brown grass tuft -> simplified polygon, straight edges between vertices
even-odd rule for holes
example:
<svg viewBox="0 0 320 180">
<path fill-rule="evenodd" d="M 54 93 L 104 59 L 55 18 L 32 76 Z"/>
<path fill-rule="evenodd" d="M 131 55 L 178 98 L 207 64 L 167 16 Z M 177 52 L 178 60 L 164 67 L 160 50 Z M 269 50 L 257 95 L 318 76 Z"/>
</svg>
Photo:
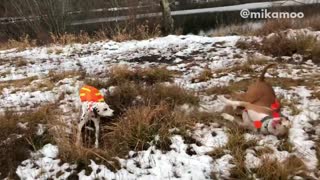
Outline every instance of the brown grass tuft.
<svg viewBox="0 0 320 180">
<path fill-rule="evenodd" d="M 267 154 L 271 154 L 274 153 L 274 150 L 271 148 L 267 146 L 264 146 L 260 147 L 262 146 L 258 146 L 254 148 L 255 151 L 255 155 L 256 153 L 257 157 L 260 157 Z"/>
<path fill-rule="evenodd" d="M 111 67 L 109 74 L 110 78 L 107 83 L 108 86 L 113 85 L 118 85 L 125 82 L 130 81 L 132 81 L 136 83 L 146 83 L 150 85 L 157 83 L 164 82 L 172 82 L 172 79 L 174 75 L 174 73 L 170 71 L 165 68 L 151 68 L 137 69 L 133 70 L 126 66 L 116 66 L 112 68 Z"/>
<path fill-rule="evenodd" d="M 236 42 L 235 46 L 238 48 L 243 50 L 254 49 L 260 45 L 257 41 L 249 39 L 250 38 L 241 38 Z"/>
<path fill-rule="evenodd" d="M 146 21 L 142 23 L 138 23 L 134 21 L 130 21 L 132 22 L 128 22 L 125 26 L 117 26 L 114 28 L 109 30 L 112 40 L 120 42 L 134 39 L 137 40 L 147 39 L 157 37 L 159 37 L 161 34 L 160 26 L 155 24 L 149 23 L 149 21 Z"/>
<path fill-rule="evenodd" d="M 308 175 L 305 173 L 307 169 L 305 165 L 302 160 L 295 156 L 290 156 L 289 158 L 282 163 L 278 162 L 277 160 L 273 160 L 266 158 L 262 159 L 262 166 L 256 169 L 256 173 L 257 177 L 269 180 L 274 179 L 284 179 L 282 180 L 294 178 L 292 177 L 297 176 L 308 178 Z"/>
<path fill-rule="evenodd" d="M 19 58 L 15 60 L 15 66 L 18 67 L 26 66 L 28 64 L 27 60 L 26 60 L 22 58 Z"/>
<path fill-rule="evenodd" d="M 194 106 L 198 106 L 200 101 L 199 97 L 198 97 L 191 91 L 186 90 L 181 87 L 174 85 L 170 85 L 168 86 L 160 84 L 157 84 L 154 86 L 146 89 L 146 91 L 144 95 L 145 97 L 146 102 L 148 102 L 152 104 L 157 104 L 162 101 L 164 101 L 168 103 L 171 107 L 178 105 L 188 104 Z"/>
<path fill-rule="evenodd" d="M 151 106 L 142 106 L 130 109 L 117 120 L 117 122 L 110 126 L 105 127 L 108 132 L 104 135 L 103 139 L 105 147 L 112 147 L 116 149 L 119 154 L 125 155 L 131 150 L 145 150 L 151 145 L 150 142 L 154 141 L 159 134 L 159 140 L 154 142 L 160 149 L 164 150 L 168 150 L 171 143 L 170 138 L 171 134 L 168 129 L 177 128 L 181 130 L 179 131 L 185 132 L 187 128 L 191 125 L 191 119 L 187 117 L 184 113 L 176 111 L 172 111 L 164 102 L 159 105 Z"/>
<path fill-rule="evenodd" d="M 319 62 L 320 56 L 320 43 L 316 36 L 310 35 L 306 35 L 301 33 L 296 35 L 295 37 L 288 37 L 286 32 L 279 32 L 263 39 L 261 43 L 257 43 L 255 40 L 241 39 L 236 43 L 236 46 L 241 49 L 258 50 L 265 54 L 274 56 L 275 57 L 287 56 L 291 56 L 295 54 L 299 54 L 303 55 L 303 60 L 307 60 L 311 59 L 315 62 Z"/>
<path fill-rule="evenodd" d="M 142 86 L 133 82 L 129 82 L 125 83 L 122 83 L 117 86 L 112 94 L 111 94 L 106 98 L 106 102 L 111 105 L 111 106 L 117 113 L 116 114 L 126 111 L 129 107 L 140 105 L 159 105 L 160 102 L 164 101 L 172 107 L 179 105 L 188 104 L 194 106 L 198 106 L 200 101 L 198 97 L 192 92 L 184 89 L 178 86 L 172 85 L 167 86 L 160 84 L 155 84 L 152 86 Z"/>
<path fill-rule="evenodd" d="M 21 50 L 25 50 L 27 48 L 33 47 L 37 45 L 36 40 L 32 40 L 29 35 L 24 35 L 17 40 L 13 39 L 8 40 L 8 42 L 4 43 L 0 43 L 0 50 L 7 49 L 16 48 L 21 51 Z"/>
<path fill-rule="evenodd" d="M 213 76 L 213 74 L 211 70 L 206 68 L 207 69 L 205 69 L 196 77 L 192 79 L 192 82 L 204 82 L 210 80 Z"/>
</svg>

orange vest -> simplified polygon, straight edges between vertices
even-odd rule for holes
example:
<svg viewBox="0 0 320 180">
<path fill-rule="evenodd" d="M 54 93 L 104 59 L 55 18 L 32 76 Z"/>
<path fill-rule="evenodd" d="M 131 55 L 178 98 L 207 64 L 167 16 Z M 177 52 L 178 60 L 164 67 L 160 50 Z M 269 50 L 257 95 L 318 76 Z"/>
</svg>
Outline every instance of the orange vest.
<svg viewBox="0 0 320 180">
<path fill-rule="evenodd" d="M 79 93 L 80 95 L 81 102 L 87 101 L 90 102 L 104 102 L 104 99 L 100 92 L 97 88 L 90 86 L 86 85 L 81 88 Z"/>
</svg>

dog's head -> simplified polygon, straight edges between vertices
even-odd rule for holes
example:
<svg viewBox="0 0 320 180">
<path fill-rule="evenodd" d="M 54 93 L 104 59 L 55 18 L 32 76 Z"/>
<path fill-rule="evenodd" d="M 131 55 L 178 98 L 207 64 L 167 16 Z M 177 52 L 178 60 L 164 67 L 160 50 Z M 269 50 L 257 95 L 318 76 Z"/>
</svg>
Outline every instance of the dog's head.
<svg viewBox="0 0 320 180">
<path fill-rule="evenodd" d="M 285 135 L 289 132 L 289 128 L 290 129 L 292 125 L 290 121 L 289 122 L 288 118 L 284 117 L 280 117 L 278 121 L 277 119 L 275 122 L 274 129 L 276 130 L 276 134 L 282 136 L 280 135 Z"/>
<path fill-rule="evenodd" d="M 98 102 L 98 104 L 97 102 L 93 108 L 93 112 L 97 115 L 101 117 L 109 117 L 113 116 L 114 109 L 113 111 L 109 106 L 109 105 L 104 102 Z"/>
</svg>

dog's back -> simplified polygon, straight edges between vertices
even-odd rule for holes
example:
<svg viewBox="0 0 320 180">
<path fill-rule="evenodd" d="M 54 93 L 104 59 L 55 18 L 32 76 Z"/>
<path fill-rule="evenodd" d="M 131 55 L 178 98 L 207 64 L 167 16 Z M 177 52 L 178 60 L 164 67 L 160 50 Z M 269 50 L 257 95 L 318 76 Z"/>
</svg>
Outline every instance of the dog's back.
<svg viewBox="0 0 320 180">
<path fill-rule="evenodd" d="M 269 83 L 265 82 L 265 78 L 264 77 L 267 70 L 271 67 L 275 65 L 276 64 L 270 64 L 263 69 L 262 73 L 257 81 L 250 85 L 245 93 L 238 96 L 237 97 L 238 100 L 240 100 L 252 103 L 253 104 L 262 106 L 269 107 L 275 102 L 276 98 L 275 93 L 272 87 Z"/>
</svg>

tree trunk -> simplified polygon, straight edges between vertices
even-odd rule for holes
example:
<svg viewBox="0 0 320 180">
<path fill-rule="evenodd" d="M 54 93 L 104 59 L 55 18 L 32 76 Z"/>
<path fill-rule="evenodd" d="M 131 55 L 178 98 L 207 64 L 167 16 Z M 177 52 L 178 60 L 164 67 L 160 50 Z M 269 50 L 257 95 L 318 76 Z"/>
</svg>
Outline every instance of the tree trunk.
<svg viewBox="0 0 320 180">
<path fill-rule="evenodd" d="M 174 23 L 173 19 L 171 15 L 170 4 L 168 0 L 160 0 L 160 4 L 162 9 L 162 17 L 163 15 L 162 22 L 162 28 L 163 34 L 167 35 L 173 33 L 174 27 Z"/>
</svg>

